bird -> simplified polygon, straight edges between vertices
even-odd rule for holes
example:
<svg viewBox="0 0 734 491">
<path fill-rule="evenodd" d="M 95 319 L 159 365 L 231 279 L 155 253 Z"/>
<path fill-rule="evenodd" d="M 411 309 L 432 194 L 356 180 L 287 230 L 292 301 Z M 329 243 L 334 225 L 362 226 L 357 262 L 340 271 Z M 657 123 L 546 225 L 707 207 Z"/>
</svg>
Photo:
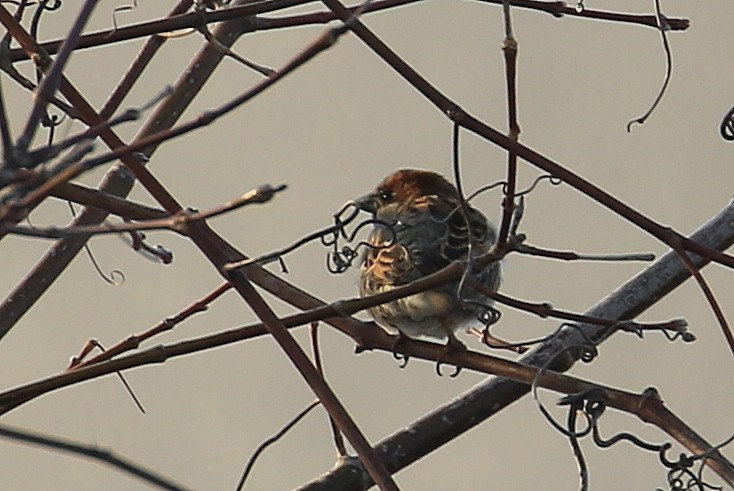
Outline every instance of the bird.
<svg viewBox="0 0 734 491">
<path fill-rule="evenodd" d="M 487 253 L 497 240 L 497 231 L 483 213 L 463 201 L 457 188 L 442 175 L 434 171 L 406 168 L 391 173 L 370 193 L 353 201 L 357 208 L 373 215 L 374 223 L 367 239 L 368 246 L 361 260 L 359 291 L 361 298 L 388 291 L 437 272 L 455 261 L 467 261 Z M 479 316 L 490 308 L 492 301 L 466 286 L 460 294 L 458 279 L 424 292 L 370 308 L 369 313 L 377 325 L 389 333 L 398 337 L 419 338 L 423 337 L 445 339 L 447 349 L 467 349 L 456 337 L 454 333 L 479 321 Z M 498 290 L 501 280 L 501 263 L 495 260 L 473 275 L 481 284 L 491 290 Z"/>
</svg>

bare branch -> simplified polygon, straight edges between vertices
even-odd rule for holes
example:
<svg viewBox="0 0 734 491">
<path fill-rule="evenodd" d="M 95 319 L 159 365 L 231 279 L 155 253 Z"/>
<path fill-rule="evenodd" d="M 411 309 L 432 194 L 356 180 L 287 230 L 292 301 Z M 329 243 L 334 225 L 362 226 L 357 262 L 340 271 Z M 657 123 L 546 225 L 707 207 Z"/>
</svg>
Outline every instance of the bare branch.
<svg viewBox="0 0 734 491">
<path fill-rule="evenodd" d="M 13 144 L 10 132 L 10 127 L 5 106 L 5 101 L 2 89 L 2 81 L 0 78 L 0 136 L 3 147 L 3 159 L 6 163 L 13 159 Z M 3 176 L 0 176 L 1 180 Z"/>
<path fill-rule="evenodd" d="M 53 283 L 56 278 L 66 267 L 86 243 L 87 237 L 72 237 L 60 241 L 51 248 L 38 264 L 8 295 L 0 305 L 0 338 L 2 338 Z M 139 134 L 144 135 L 172 126 L 198 92 L 221 59 L 221 52 L 204 49 L 192 62 L 176 85 L 172 96 L 167 99 L 151 116 Z M 146 42 L 135 61 L 103 108 L 102 114 L 106 119 L 115 111 L 142 71 L 163 43 L 165 38 L 153 37 Z M 129 193 L 134 182 L 133 175 L 123 167 L 115 167 L 107 173 L 100 186 L 100 190 L 123 197 Z M 87 208 L 74 222 L 75 226 L 102 222 L 108 214 L 96 208 Z M 241 27 L 226 22 L 217 28 L 215 35 L 232 44 L 241 31 Z M 190 5 L 190 0 L 181 0 L 174 9 L 173 14 L 179 9 L 187 10 Z M 145 148 L 147 158 L 152 155 L 156 147 Z M 94 120 L 94 114 L 87 112 L 87 116 Z M 26 39 L 27 47 L 31 47 L 30 41 Z M 76 102 L 83 104 L 83 99 Z"/>
<path fill-rule="evenodd" d="M 49 195 L 66 200 L 87 206 L 96 208 L 121 217 L 132 220 L 146 220 L 163 219 L 169 216 L 165 211 L 158 208 L 154 208 L 127 200 L 100 190 L 91 188 L 77 184 L 67 182 L 58 185 L 51 189 Z"/>
<path fill-rule="evenodd" d="M 636 415 L 662 429 L 695 453 L 711 452 L 713 448 L 665 407 L 659 398 L 650 399 L 647 394 L 638 395 L 547 370 L 539 376 L 539 369 L 530 364 L 520 363 L 470 351 L 447 354 L 441 345 L 408 339 L 401 347 L 402 352 L 413 357 L 431 360 L 443 360 L 473 370 L 493 374 L 520 382 L 525 392 L 536 378 L 538 385 L 564 394 L 575 394 L 595 389 L 603 389 L 608 395 L 608 406 Z M 133 355 L 81 368 L 0 393 L 0 412 L 5 412 L 44 393 L 97 377 L 138 366 L 163 362 L 171 358 L 234 342 L 265 331 L 261 324 L 238 329 L 170 345 L 155 347 Z M 395 467 L 397 463 L 418 458 L 414 452 L 417 442 L 425 452 L 426 446 L 435 444 L 436 432 L 462 432 L 479 422 L 474 420 L 477 414 L 497 412 L 494 404 L 487 406 L 488 398 L 475 402 L 485 406 L 479 413 L 468 411 L 469 400 L 462 396 L 461 403 L 454 401 L 448 406 L 434 412 L 375 446 L 393 472 L 402 467 Z M 361 341 L 365 349 L 379 349 L 390 352 L 395 348 L 392 337 L 380 329 L 366 329 Z M 725 479 L 734 480 L 734 466 L 714 450 L 709 465 Z M 303 322 L 305 313 L 282 319 L 283 325 L 289 327 L 296 322 Z M 402 452 L 392 452 L 394 438 L 401 438 Z M 405 431 L 419 441 L 406 440 Z M 364 476 L 358 478 L 362 484 L 357 489 L 364 489 Z M 429 428 L 426 418 L 431 418 L 434 427 Z M 349 462 L 341 464 L 334 472 L 335 474 Z M 558 346 L 558 336 L 551 344 Z"/>
<path fill-rule="evenodd" d="M 248 460 L 238 483 L 235 489 L 239 491 L 243 489 L 246 480 L 254 466 L 257 459 L 267 448 L 278 441 L 291 429 L 306 416 L 309 412 L 320 404 L 318 400 L 312 402 L 302 410 L 276 433 L 267 439 L 260 445 L 256 449 Z"/>
<path fill-rule="evenodd" d="M 513 33 L 511 15 L 510 0 L 503 0 L 503 13 L 505 29 L 505 37 L 502 43 L 502 50 L 504 54 L 507 100 L 508 136 L 517 143 L 520 133 L 520 128 L 517 118 L 517 109 L 516 80 L 517 68 L 516 63 L 518 47 L 517 41 Z M 517 178 L 517 153 L 508 150 L 507 161 L 507 176 L 502 205 L 503 213 L 496 243 L 499 248 L 503 247 L 507 242 L 515 209 Z"/>
<path fill-rule="evenodd" d="M 651 261 L 655 259 L 655 255 L 651 253 L 632 253 L 610 254 L 582 254 L 571 251 L 558 251 L 540 248 L 522 243 L 515 246 L 515 251 L 524 254 L 568 261 L 584 260 L 585 261 L 607 261 L 611 262 L 624 261 Z"/>
<path fill-rule="evenodd" d="M 666 92 L 672 77 L 672 71 L 673 67 L 672 58 L 672 52 L 667 37 L 667 32 L 670 28 L 665 17 L 661 11 L 660 0 L 655 0 L 654 3 L 656 11 L 657 26 L 661 36 L 664 53 L 665 54 L 666 68 L 663 83 L 656 97 L 648 110 L 642 115 L 628 122 L 626 126 L 627 133 L 631 132 L 632 125 L 635 124 L 643 125 L 655 110 Z"/>
<path fill-rule="evenodd" d="M 315 365 L 320 374 L 325 377 L 321 358 L 321 352 L 319 342 L 318 332 L 319 322 L 312 322 L 309 329 L 312 348 L 312 353 Z M 346 458 L 348 455 L 342 434 L 341 433 L 334 420 L 329 415 L 329 421 L 335 446 L 337 450 L 337 454 L 338 458 Z"/>
<path fill-rule="evenodd" d="M 382 459 L 376 453 L 347 411 L 294 339 L 288 332 L 286 327 L 257 293 L 245 275 L 237 269 L 228 273 L 230 282 L 261 320 L 306 381 L 355 450 L 370 476 L 383 491 L 397 491 L 398 489 Z M 215 255 L 207 243 L 207 237 L 192 234 L 192 238 L 212 262 L 221 269 L 228 263 L 221 253 Z"/>
<path fill-rule="evenodd" d="M 154 230 L 167 229 L 185 234 L 189 224 L 217 216 L 251 204 L 262 204 L 273 198 L 275 194 L 286 189 L 285 185 L 276 186 L 264 185 L 237 198 L 212 209 L 201 212 L 190 210 L 183 211 L 170 217 L 118 224 L 105 223 L 98 225 L 68 227 L 64 228 L 56 227 L 30 227 L 0 224 L 0 233 L 7 233 L 24 236 L 57 239 L 77 235 L 90 236 L 131 231 Z M 20 205 L 25 207 L 25 200 L 21 200 Z"/>
<path fill-rule="evenodd" d="M 37 446 L 45 447 L 55 450 L 89 458 L 96 461 L 107 464 L 120 471 L 138 478 L 149 485 L 168 490 L 177 491 L 182 491 L 189 488 L 176 483 L 154 471 L 120 456 L 115 455 L 112 451 L 101 448 L 97 445 L 88 445 L 69 440 L 24 430 L 6 425 L 0 425 L 0 436 L 9 439 Z"/>
<path fill-rule="evenodd" d="M 257 2 L 216 11 L 183 13 L 186 9 L 171 17 L 88 34 L 80 38 L 77 49 L 84 49 L 184 29 L 193 29 L 198 27 L 202 21 L 207 24 L 283 10 L 296 6 L 312 3 L 313 0 L 273 0 L 265 2 Z M 551 2 L 528 0 L 512 0 L 511 4 L 516 7 L 546 12 L 558 18 L 565 15 L 599 20 L 632 24 L 657 28 L 657 18 L 652 15 L 641 15 L 586 9 L 580 12 L 562 2 Z M 261 18 L 251 27 L 250 31 L 314 24 L 323 24 L 335 20 L 336 16 L 329 12 L 317 12 L 274 18 Z M 365 13 L 369 13 L 423 0 L 383 0 L 374 2 L 365 9 Z M 683 18 L 669 18 L 668 22 L 672 30 L 686 30 L 690 25 L 690 20 Z M 49 54 L 56 54 L 64 40 L 43 42 L 40 46 Z M 15 62 L 28 59 L 29 55 L 22 50 L 15 49 L 10 52 L 10 61 Z M 476 0 L 483 3 L 502 4 L 502 0 Z"/>
<path fill-rule="evenodd" d="M 195 314 L 203 312 L 208 309 L 210 304 L 232 288 L 231 284 L 226 282 L 215 289 L 204 297 L 198 300 L 172 317 L 167 318 L 155 326 L 140 334 L 135 335 L 131 335 L 108 349 L 101 354 L 91 359 L 84 361 L 84 359 L 89 353 L 89 349 L 83 348 L 79 355 L 72 357 L 67 370 L 75 369 L 102 362 L 108 360 L 125 352 L 138 348 L 141 343 L 159 334 L 172 330 L 174 327 Z"/>
<path fill-rule="evenodd" d="M 404 468 L 449 441 L 505 408 L 528 392 L 530 386 L 494 376 L 483 383 L 376 444 L 396 469 Z M 675 252 L 669 252 L 645 270 L 627 282 L 586 312 L 587 315 L 612 319 L 629 319 L 637 316 L 688 278 L 691 274 L 681 263 Z M 587 337 L 599 343 L 605 339 L 606 328 L 593 325 L 583 325 L 580 332 L 576 329 L 567 329 L 547 343 L 536 347 L 519 360 L 523 365 L 542 366 L 559 352 L 567 347 L 582 345 Z M 691 239 L 712 248 L 724 250 L 734 244 L 734 201 L 691 235 Z M 359 466 L 344 464 L 299 489 L 303 491 L 342 489 L 368 489 L 362 480 L 367 476 Z M 698 453 L 704 447 L 711 447 L 702 437 L 671 425 L 663 425 L 668 433 L 694 453 Z M 723 458 L 719 459 L 718 454 L 706 463 L 720 476 L 730 476 L 724 479 L 734 484 L 734 466 Z M 564 371 L 572 366 L 574 360 L 570 357 L 553 364 L 552 370 Z M 698 269 L 710 261 L 706 258 L 694 256 L 693 261 Z M 664 411 L 658 418 L 665 420 L 669 418 Z"/>
<path fill-rule="evenodd" d="M 344 22 L 352 22 L 350 29 L 368 46 L 408 82 L 454 122 L 506 150 L 514 153 L 531 164 L 561 179 L 568 184 L 663 242 L 672 247 L 673 239 L 678 240 L 686 251 L 705 256 L 718 263 L 734 268 L 734 257 L 725 253 L 701 246 L 669 228 L 658 223 L 643 215 L 594 184 L 535 151 L 517 142 L 470 115 L 437 89 L 403 60 L 360 21 L 352 18 L 350 13 L 339 0 L 322 0 Z"/>
<path fill-rule="evenodd" d="M 73 25 L 68 32 L 59 52 L 54 61 L 50 66 L 46 75 L 36 91 L 36 98 L 24 130 L 18 139 L 15 151 L 17 159 L 21 159 L 21 165 L 26 152 L 33 139 L 42 115 L 48 103 L 60 85 L 64 68 L 78 42 L 82 30 L 97 4 L 97 0 L 87 0 L 81 9 Z M 14 37 L 18 36 L 17 29 L 17 23 L 4 7 L 0 4 L 0 20 Z"/>
</svg>

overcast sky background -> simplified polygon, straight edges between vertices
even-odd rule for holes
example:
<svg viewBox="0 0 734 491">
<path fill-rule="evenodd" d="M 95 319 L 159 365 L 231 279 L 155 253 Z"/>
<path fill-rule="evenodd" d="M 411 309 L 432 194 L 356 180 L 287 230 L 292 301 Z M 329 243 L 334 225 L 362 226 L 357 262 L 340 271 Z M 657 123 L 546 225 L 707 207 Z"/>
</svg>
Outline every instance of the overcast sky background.
<svg viewBox="0 0 734 491">
<path fill-rule="evenodd" d="M 667 0 L 663 6 L 667 16 L 691 18 L 690 30 L 669 33 L 675 67 L 669 91 L 647 124 L 625 131 L 627 121 L 643 113 L 654 100 L 666 69 L 659 34 L 655 29 L 512 9 L 519 46 L 519 116 L 523 143 L 588 179 L 656 221 L 688 234 L 732 199 L 734 145 L 718 135 L 720 119 L 734 103 L 734 65 L 729 38 L 734 12 L 730 1 L 687 2 Z M 206 210 L 262 184 L 288 183 L 288 190 L 267 205 L 247 208 L 210 221 L 213 229 L 250 256 L 282 247 L 328 224 L 343 202 L 367 192 L 387 174 L 400 167 L 421 167 L 451 174 L 451 123 L 352 35 L 346 35 L 335 46 L 256 99 L 212 125 L 161 146 L 148 167 L 182 204 Z M 102 446 L 154 469 L 194 489 L 233 489 L 246 461 L 255 448 L 314 398 L 272 339 L 265 337 L 125 373 L 148 412 L 140 415 L 116 378 L 109 376 L 46 395 L 7 414 L 1 422 Z M 106 285 L 82 253 L 34 308 L 0 341 L 0 388 L 6 389 L 59 372 L 90 337 L 109 345 L 175 314 L 219 285 L 222 279 L 190 242 L 169 232 L 147 234 L 175 252 L 175 262 L 167 267 L 141 259 L 113 235 L 93 239 L 89 245 L 105 271 L 123 270 L 126 280 L 121 286 Z M 657 386 L 668 407 L 712 443 L 732 435 L 734 360 L 699 289 L 689 281 L 641 317 L 648 321 L 685 317 L 698 341 L 670 343 L 654 332 L 644 339 L 618 334 L 603 345 L 594 364 L 575 366 L 573 375 L 632 391 Z M 364 17 L 365 23 L 422 74 L 465 109 L 502 132 L 506 127 L 502 8 L 478 2 L 434 0 Z M 566 439 L 547 424 L 531 399 L 526 398 L 395 476 L 402 489 L 577 489 L 577 469 Z M 353 342 L 324 325 L 321 344 L 328 381 L 371 442 L 377 441 L 484 380 L 484 376 L 465 371 L 456 379 L 435 377 L 433 364 L 414 360 L 402 371 L 387 353 L 353 354 Z M 666 252 L 663 244 L 566 186 L 542 185 L 529 196 L 521 229 L 533 245 L 587 253 Z M 505 260 L 504 294 L 583 312 L 643 268 L 645 264 L 563 263 L 514 255 Z M 140 489 L 140 482 L 90 461 L 0 440 L 0 472 L 6 489 Z M 291 489 L 333 468 L 335 452 L 324 413 L 319 408 L 259 460 L 247 489 Z M 656 456 L 623 443 L 604 451 L 584 442 L 593 489 L 653 489 L 666 486 L 665 473 Z M 70 80 L 99 109 L 144 40 L 76 52 L 66 72 Z M 314 242 L 287 257 L 289 281 L 327 301 L 356 295 L 356 270 L 335 277 L 324 268 L 326 249 Z M 170 40 L 122 107 L 139 107 L 176 80 L 203 42 L 200 35 Z M 277 69 L 323 30 L 316 26 L 248 35 L 234 46 L 238 54 Z M 145 346 L 174 342 L 253 322 L 254 317 L 235 293 L 229 293 L 210 308 Z M 464 185 L 470 191 L 504 178 L 504 152 L 463 131 L 461 143 Z M 258 81 L 260 76 L 226 59 L 181 121 L 230 100 Z M 0 292 L 4 297 L 48 248 L 51 242 L 9 237 L 0 246 Z M 559 324 L 505 308 L 495 334 L 515 340 L 539 337 Z M 609 411 L 601 423 L 605 436 L 625 429 L 659 444 L 670 438 L 630 416 Z M 68 2 L 41 22 L 41 39 L 62 38 L 82 2 Z M 32 95 L 1 77 L 16 137 L 22 128 Z M 712 265 L 704 272 L 729 318 L 734 312 L 732 272 Z M 139 1 L 136 10 L 118 14 L 118 23 L 126 25 L 163 15 L 174 2 Z M 67 204 L 50 200 L 31 215 L 35 225 L 68 223 Z M 101 2 L 85 33 L 112 27 L 111 10 L 124 2 Z M 587 2 L 587 7 L 648 12 L 654 2 Z M 491 219 L 499 219 L 501 196 L 495 190 L 474 201 Z M 118 133 L 129 142 L 142 122 L 119 127 Z M 521 188 L 539 173 L 522 163 Z M 154 205 L 144 189 L 137 187 L 130 198 Z M 84 175 L 84 182 L 96 186 L 104 171 Z M 294 311 L 277 300 L 272 303 L 280 315 Z M 76 133 L 81 126 L 64 124 L 59 133 Z M 558 395 L 543 392 L 542 399 L 552 407 Z M 473 349 L 484 350 L 473 338 L 461 337 Z M 296 334 L 308 351 L 305 330 Z M 30 77 L 33 68 L 26 62 L 20 68 Z M 734 459 L 732 446 L 723 452 Z"/>
</svg>

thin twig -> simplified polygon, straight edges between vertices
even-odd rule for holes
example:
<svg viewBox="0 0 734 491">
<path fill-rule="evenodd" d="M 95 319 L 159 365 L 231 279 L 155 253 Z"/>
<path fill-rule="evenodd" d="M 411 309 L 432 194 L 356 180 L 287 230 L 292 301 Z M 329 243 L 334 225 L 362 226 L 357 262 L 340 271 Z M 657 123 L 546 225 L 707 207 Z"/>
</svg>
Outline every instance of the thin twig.
<svg viewBox="0 0 734 491">
<path fill-rule="evenodd" d="M 311 322 L 309 328 L 313 356 L 315 365 L 320 374 L 324 377 L 324 372 L 321 357 L 321 353 L 319 343 L 318 330 L 319 322 Z M 327 414 L 335 446 L 337 450 L 337 454 L 339 458 L 344 458 L 348 456 L 343 437 L 332 417 Z"/>
<path fill-rule="evenodd" d="M 176 491 L 182 491 L 191 488 L 178 484 L 154 471 L 120 456 L 115 455 L 112 451 L 101 448 L 97 445 L 82 444 L 72 440 L 55 437 L 5 425 L 0 425 L 0 436 L 17 441 L 47 448 L 89 458 L 109 465 L 116 469 L 140 479 L 147 484 L 162 489 Z"/>
<path fill-rule="evenodd" d="M 649 109 L 642 115 L 628 122 L 626 126 L 626 132 L 631 132 L 632 124 L 638 124 L 642 125 L 652 114 L 662 99 L 667 89 L 672 77 L 673 62 L 672 61 L 672 52 L 667 37 L 667 31 L 671 29 L 668 21 L 662 13 L 660 5 L 660 0 L 654 0 L 654 4 L 656 13 L 657 25 L 659 31 L 661 35 L 662 43 L 665 55 L 666 65 L 666 69 L 663 83 L 655 99 Z"/>
<path fill-rule="evenodd" d="M 248 460 L 238 483 L 236 487 L 236 491 L 240 491 L 244 488 L 245 482 L 260 455 L 270 446 L 279 440 L 314 408 L 321 404 L 316 399 L 303 409 L 276 433 L 261 443 L 255 450 Z"/>
<path fill-rule="evenodd" d="M 515 251 L 522 254 L 549 258 L 567 261 L 575 261 L 579 260 L 601 262 L 607 261 L 611 262 L 624 261 L 654 261 L 655 255 L 651 253 L 632 253 L 610 254 L 583 254 L 570 251 L 559 251 L 540 248 L 522 243 L 515 246 Z"/>
<path fill-rule="evenodd" d="M 93 267 L 100 277 L 107 283 L 114 286 L 118 286 L 123 284 L 125 280 L 125 274 L 120 270 L 116 269 L 112 270 L 109 274 L 105 273 L 88 244 L 84 244 L 84 250 Z M 77 214 L 72 202 L 67 201 L 67 205 L 71 213 L 72 217 L 76 218 Z"/>
<path fill-rule="evenodd" d="M 203 24 L 198 28 L 208 42 L 217 49 L 221 51 L 224 55 L 229 57 L 240 63 L 246 67 L 264 76 L 268 77 L 275 74 L 275 70 L 270 68 L 250 61 L 242 57 L 233 51 L 230 48 L 223 45 L 215 38 L 209 30 L 206 24 Z"/>
<path fill-rule="evenodd" d="M 146 414 L 144 407 L 125 377 L 119 370 L 116 374 L 123 385 L 125 389 L 132 399 L 134 403 L 142 414 Z M 98 348 L 103 354 L 106 350 L 99 341 L 92 339 L 87 344 L 92 346 L 92 348 Z"/>
<path fill-rule="evenodd" d="M 5 106 L 5 102 L 2 87 L 2 79 L 0 79 L 0 136 L 3 147 L 3 160 L 8 167 L 12 168 L 16 167 L 14 160 L 14 155 L 12 137 L 10 131 L 10 127 Z M 0 180 L 3 178 L 0 175 Z"/>
<path fill-rule="evenodd" d="M 520 129 L 517 119 L 516 74 L 517 68 L 516 62 L 518 45 L 513 33 L 511 15 L 510 0 L 503 0 L 503 12 L 505 35 L 502 45 L 502 50 L 504 54 L 506 80 L 507 100 L 508 136 L 517 143 L 520 133 Z M 517 181 L 517 154 L 510 150 L 507 156 L 507 175 L 502 204 L 503 213 L 496 246 L 502 248 L 507 242 L 510 233 L 510 229 L 515 208 L 515 200 Z"/>
<path fill-rule="evenodd" d="M 31 168 L 47 161 L 47 160 L 56 156 L 65 149 L 82 141 L 96 138 L 104 131 L 126 122 L 135 121 L 140 118 L 140 114 L 156 104 L 162 99 L 167 96 L 172 92 L 172 88 L 168 87 L 149 102 L 138 108 L 132 108 L 128 109 L 118 116 L 91 127 L 81 133 L 65 139 L 55 144 L 45 146 L 38 150 L 28 152 L 26 167 Z"/>
<path fill-rule="evenodd" d="M 153 35 L 158 35 L 173 31 L 196 28 L 203 21 L 207 24 L 246 17 L 285 9 L 314 2 L 314 0 L 257 1 L 246 5 L 202 13 L 194 12 L 184 13 L 168 18 L 134 24 L 124 27 L 96 32 L 82 36 L 76 49 L 85 49 Z M 652 15 L 643 15 L 586 9 L 581 13 L 561 2 L 555 2 L 524 0 L 512 0 L 511 4 L 515 7 L 545 12 L 557 17 L 568 16 L 638 25 L 657 28 L 657 19 Z M 316 12 L 308 14 L 301 14 L 276 18 L 258 19 L 258 23 L 250 30 L 277 29 L 287 27 L 327 23 L 337 18 L 332 12 Z M 376 1 L 364 10 L 369 13 L 423 0 L 383 0 Z M 686 30 L 690 25 L 690 20 L 683 18 L 672 18 L 667 20 L 673 31 Z M 49 54 L 56 54 L 64 40 L 55 40 L 42 43 L 41 47 Z M 30 57 L 22 49 L 12 49 L 10 55 L 10 60 L 14 62 L 26 60 Z M 503 0 L 476 0 L 482 3 L 501 4 Z"/>
<path fill-rule="evenodd" d="M 78 184 L 66 182 L 68 183 L 62 183 L 51 189 L 48 195 L 91 207 L 131 220 L 142 220 L 163 219 L 169 216 L 165 211 L 159 208 L 155 208 L 128 200 L 105 192 L 98 189 L 91 188 Z"/>
<path fill-rule="evenodd" d="M 497 302 L 525 312 L 534 314 L 541 318 L 555 318 L 561 320 L 607 327 L 609 332 L 605 337 L 615 330 L 619 330 L 636 333 L 649 330 L 670 331 L 674 333 L 681 333 L 686 332 L 687 323 L 678 319 L 654 323 L 642 323 L 629 320 L 623 321 L 592 316 L 555 309 L 550 303 L 532 303 L 521 300 L 490 290 L 476 280 L 471 277 L 467 279 L 467 285 Z"/>
<path fill-rule="evenodd" d="M 146 42 L 125 74 L 106 101 L 99 114 L 101 120 L 107 120 L 115 113 L 122 103 L 122 102 L 153 58 L 155 54 L 167 40 L 163 37 L 159 36 L 152 36 Z M 193 3 L 193 0 L 180 0 L 167 15 L 168 19 L 187 11 Z"/>
<path fill-rule="evenodd" d="M 0 339 L 5 335 L 52 284 L 85 244 L 88 237 L 81 236 L 63 239 L 53 245 L 38 263 L 7 296 L 0 305 Z M 175 93 L 157 108 L 139 133 L 139 137 L 172 126 L 202 87 L 221 59 L 221 53 L 214 50 L 203 49 L 192 61 L 176 84 Z M 103 108 L 105 119 L 115 111 L 142 71 L 166 39 L 155 36 L 147 41 L 139 53 L 135 61 Z M 107 172 L 100 186 L 100 190 L 124 197 L 129 193 L 134 183 L 132 173 L 122 166 L 116 166 Z M 103 121 L 102 117 L 96 114 L 87 102 L 69 86 L 66 91 L 91 125 Z M 233 43 L 243 31 L 241 24 L 225 23 L 215 29 L 217 37 L 227 43 Z M 94 208 L 86 208 L 74 222 L 77 225 L 99 223 L 107 216 L 105 212 Z M 34 52 L 35 42 L 29 35 L 21 36 L 20 45 L 30 53 Z M 186 10 L 191 3 L 187 0 L 181 0 L 173 10 L 181 9 Z M 106 141 L 113 147 L 122 143 L 109 134 Z M 145 156 L 149 157 L 156 151 L 156 145 L 145 148 Z M 133 163 L 134 159 L 123 157 L 123 161 Z M 23 32 L 18 25 L 17 33 Z"/>
<path fill-rule="evenodd" d="M 734 354 L 734 334 L 725 315 L 714 294 L 698 268 L 694 265 L 691 259 L 682 248 L 674 248 L 675 251 L 681 261 L 696 281 L 711 309 L 715 317 L 729 348 L 733 356 Z"/>
<path fill-rule="evenodd" d="M 671 233 L 675 236 L 685 250 L 708 258 L 730 268 L 734 268 L 734 256 L 702 246 L 694 242 L 645 216 L 594 184 L 528 147 L 514 140 L 475 118 L 442 93 L 410 66 L 361 22 L 352 18 L 350 13 L 339 0 L 322 0 L 344 22 L 353 21 L 350 29 L 372 50 L 449 118 L 463 127 L 525 160 L 529 163 L 558 178 L 650 234 L 662 242 L 671 246 Z"/>
<path fill-rule="evenodd" d="M 233 200 L 206 211 L 186 211 L 170 217 L 117 224 L 104 223 L 99 225 L 64 227 L 31 227 L 0 224 L 0 233 L 8 233 L 18 235 L 53 239 L 57 239 L 77 235 L 97 235 L 110 234 L 131 231 L 154 230 L 167 229 L 185 234 L 188 225 L 194 222 L 208 219 L 253 204 L 263 204 L 285 189 L 285 184 L 274 187 L 265 184 Z M 24 200 L 19 203 L 23 206 Z"/>
<path fill-rule="evenodd" d="M 172 317 L 167 318 L 151 328 L 140 334 L 131 335 L 111 347 L 99 355 L 88 360 L 84 360 L 90 350 L 86 346 L 81 350 L 80 354 L 72 358 L 66 370 L 76 369 L 95 364 L 108 360 L 125 352 L 138 348 L 141 343 L 162 333 L 170 331 L 177 325 L 194 315 L 206 311 L 210 304 L 232 288 L 231 283 L 225 282 L 208 294 L 190 305 Z"/>
<path fill-rule="evenodd" d="M 221 10 L 202 12 L 191 12 L 179 11 L 175 14 L 168 17 L 126 26 L 118 29 L 111 29 L 88 34 L 81 37 L 76 49 L 83 49 L 117 43 L 142 37 L 155 36 L 182 29 L 197 28 L 203 20 L 206 24 L 229 21 L 241 21 L 242 18 L 249 17 L 262 13 L 275 11 L 314 2 L 316 0 L 265 0 L 254 2 L 249 2 Z M 64 40 L 56 40 L 40 44 L 47 53 L 53 54 L 58 52 Z M 30 59 L 30 55 L 22 49 L 11 50 L 10 60 L 14 62 Z"/>
<path fill-rule="evenodd" d="M 86 0 L 72 26 L 68 32 L 58 54 L 49 68 L 37 90 L 33 105 L 25 127 L 18 139 L 16 146 L 16 157 L 22 160 L 37 130 L 39 123 L 49 101 L 61 84 L 63 70 L 78 42 L 82 30 L 99 0 Z M 6 21 L 4 17 L 8 12 L 0 5 L 0 21 L 10 30 L 11 26 Z"/>
</svg>

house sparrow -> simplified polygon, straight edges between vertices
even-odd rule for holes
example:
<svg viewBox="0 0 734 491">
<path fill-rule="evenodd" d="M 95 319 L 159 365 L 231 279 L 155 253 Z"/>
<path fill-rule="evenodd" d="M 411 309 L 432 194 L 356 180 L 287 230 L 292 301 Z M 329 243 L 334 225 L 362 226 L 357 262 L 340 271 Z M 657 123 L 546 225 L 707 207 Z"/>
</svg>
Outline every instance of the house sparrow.
<svg viewBox="0 0 734 491">
<path fill-rule="evenodd" d="M 354 201 L 360 209 L 372 213 L 381 223 L 376 223 L 368 238 L 369 247 L 362 261 L 359 289 L 362 297 L 384 292 L 437 272 L 456 260 L 468 260 L 470 249 L 472 259 L 488 252 L 496 240 L 496 231 L 483 214 L 467 204 L 468 224 L 457 188 L 440 174 L 430 171 L 404 168 L 386 177 L 373 192 Z M 472 323 L 478 323 L 478 316 L 489 308 L 491 301 L 468 287 L 462 293 L 463 300 L 459 298 L 459 282 L 455 281 L 425 292 L 416 294 L 368 309 L 377 324 L 389 333 L 413 338 L 424 336 L 444 339 L 448 338 L 447 348 L 466 348 L 456 338 L 454 333 Z M 496 290 L 500 283 L 501 271 L 500 262 L 494 262 L 475 275 L 476 279 L 489 289 Z M 467 246 L 471 235 L 471 249 Z"/>
</svg>

